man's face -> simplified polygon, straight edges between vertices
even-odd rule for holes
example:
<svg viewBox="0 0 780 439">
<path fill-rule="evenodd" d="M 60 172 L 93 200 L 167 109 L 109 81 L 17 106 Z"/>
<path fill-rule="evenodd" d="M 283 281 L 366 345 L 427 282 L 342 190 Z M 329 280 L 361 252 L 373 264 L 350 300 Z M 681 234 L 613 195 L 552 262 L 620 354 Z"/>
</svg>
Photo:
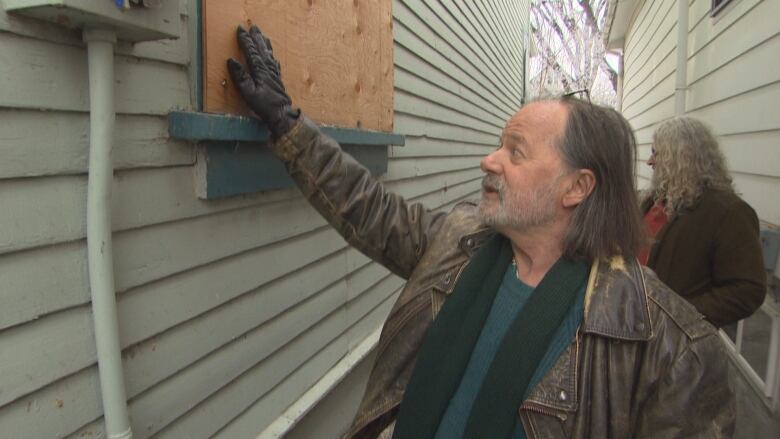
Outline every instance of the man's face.
<svg viewBox="0 0 780 439">
<path fill-rule="evenodd" d="M 654 145 L 651 149 L 651 154 L 646 162 L 648 166 L 649 166 L 654 170 L 655 170 L 656 164 L 656 151 Z"/>
<path fill-rule="evenodd" d="M 565 106 L 557 102 L 537 102 L 525 106 L 509 120 L 502 134 L 501 146 L 482 160 L 481 168 L 487 174 L 483 180 L 483 194 L 480 206 L 480 213 L 484 222 L 498 229 L 506 228 L 518 230 L 526 230 L 544 226 L 556 219 L 561 209 L 561 178 L 567 170 L 555 145 L 564 132 L 568 111 Z"/>
</svg>

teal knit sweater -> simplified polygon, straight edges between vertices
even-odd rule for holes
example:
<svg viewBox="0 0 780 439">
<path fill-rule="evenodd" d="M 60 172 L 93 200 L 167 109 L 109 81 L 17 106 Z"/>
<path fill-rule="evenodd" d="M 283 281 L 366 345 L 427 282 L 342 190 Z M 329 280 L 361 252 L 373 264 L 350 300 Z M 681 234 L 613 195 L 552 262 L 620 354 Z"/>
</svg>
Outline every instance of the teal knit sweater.
<svg viewBox="0 0 780 439">
<path fill-rule="evenodd" d="M 505 274 L 488 316 L 470 358 L 459 386 L 452 398 L 437 430 L 436 439 L 449 439 L 462 437 L 474 401 L 497 350 L 509 327 L 524 305 L 533 293 L 534 289 L 517 279 L 514 264 L 510 264 Z M 526 396 L 552 366 L 572 341 L 582 320 L 585 287 L 578 292 L 577 299 L 561 325 L 557 330 L 553 341 L 537 368 L 526 392 Z M 525 439 L 526 435 L 519 421 L 512 435 L 513 439 Z"/>
</svg>

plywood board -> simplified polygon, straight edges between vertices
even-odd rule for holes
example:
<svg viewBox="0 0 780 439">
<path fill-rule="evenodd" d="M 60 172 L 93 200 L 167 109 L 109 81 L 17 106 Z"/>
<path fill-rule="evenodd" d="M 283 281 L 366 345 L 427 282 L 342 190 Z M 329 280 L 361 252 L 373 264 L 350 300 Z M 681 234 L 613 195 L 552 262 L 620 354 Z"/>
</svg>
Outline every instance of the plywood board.
<svg viewBox="0 0 780 439">
<path fill-rule="evenodd" d="M 283 2 L 272 0 L 204 0 L 203 18 L 204 58 L 203 64 L 204 86 L 204 111 L 215 113 L 250 114 L 230 80 L 225 61 L 230 57 L 241 59 L 235 35 L 236 26 L 255 24 L 272 40 L 275 55 L 281 64 L 284 83 L 295 105 L 299 106 L 308 116 L 323 124 L 388 132 L 393 130 L 393 45 L 391 0 L 300 0 Z"/>
</svg>

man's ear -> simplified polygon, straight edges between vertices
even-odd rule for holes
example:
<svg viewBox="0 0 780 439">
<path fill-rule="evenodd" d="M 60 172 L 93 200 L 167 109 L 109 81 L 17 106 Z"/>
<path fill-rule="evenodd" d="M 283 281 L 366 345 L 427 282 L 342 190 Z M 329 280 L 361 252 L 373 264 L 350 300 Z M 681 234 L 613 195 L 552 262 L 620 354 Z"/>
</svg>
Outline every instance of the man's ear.
<svg viewBox="0 0 780 439">
<path fill-rule="evenodd" d="M 580 169 L 575 171 L 571 185 L 563 197 L 562 202 L 564 207 L 575 207 L 587 198 L 595 188 L 596 182 L 595 174 L 589 169 Z"/>
</svg>

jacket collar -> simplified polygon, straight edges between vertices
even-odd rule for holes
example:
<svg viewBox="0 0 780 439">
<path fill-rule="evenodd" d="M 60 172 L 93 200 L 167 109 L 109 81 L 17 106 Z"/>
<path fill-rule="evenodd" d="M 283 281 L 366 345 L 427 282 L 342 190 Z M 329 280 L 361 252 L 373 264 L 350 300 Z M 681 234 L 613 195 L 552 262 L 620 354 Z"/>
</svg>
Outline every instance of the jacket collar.
<svg viewBox="0 0 780 439">
<path fill-rule="evenodd" d="M 635 257 L 628 261 L 617 255 L 608 260 L 596 260 L 592 265 L 585 296 L 584 315 L 581 331 L 585 333 L 590 333 L 612 338 L 641 341 L 650 339 L 652 332 L 644 275 Z M 469 257 L 488 239 L 496 233 L 493 229 L 484 227 L 460 237 L 459 246 Z"/>
<path fill-rule="evenodd" d="M 650 319 L 644 274 L 636 259 L 627 260 L 617 256 L 609 260 L 595 261 L 592 266 L 585 298 L 584 315 L 582 327 L 583 332 L 624 340 L 644 341 L 649 340 L 653 332 L 652 324 Z"/>
<path fill-rule="evenodd" d="M 484 226 L 475 231 L 464 235 L 459 240 L 458 244 L 460 249 L 470 257 L 475 251 L 481 247 L 484 242 L 496 233 L 494 229 Z"/>
</svg>

